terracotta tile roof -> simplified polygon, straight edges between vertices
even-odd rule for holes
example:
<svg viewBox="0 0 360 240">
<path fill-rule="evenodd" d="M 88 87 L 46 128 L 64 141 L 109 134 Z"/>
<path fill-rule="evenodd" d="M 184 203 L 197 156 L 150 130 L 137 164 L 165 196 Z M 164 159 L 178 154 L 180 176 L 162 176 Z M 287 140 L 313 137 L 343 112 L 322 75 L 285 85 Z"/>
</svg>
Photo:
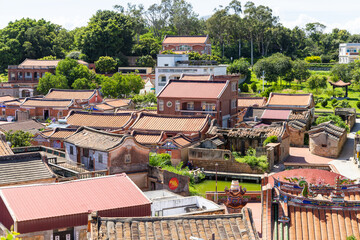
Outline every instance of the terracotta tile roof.
<svg viewBox="0 0 360 240">
<path fill-rule="evenodd" d="M 49 130 L 43 131 L 38 134 L 40 134 L 47 138 L 54 139 L 64 139 L 70 136 L 75 133 L 77 129 L 63 128 L 56 128 L 53 130 Z"/>
<path fill-rule="evenodd" d="M 19 65 L 17 66 L 22 67 L 51 67 L 56 68 L 60 60 L 42 60 L 30 59 L 26 59 Z"/>
<path fill-rule="evenodd" d="M 35 98 L 26 98 L 22 104 L 21 103 L 21 107 L 48 107 L 63 108 L 67 108 L 73 105 L 74 103 L 72 99 L 53 99 Z"/>
<path fill-rule="evenodd" d="M 74 133 L 63 141 L 69 143 L 70 143 L 78 147 L 98 150 L 101 151 L 108 151 L 120 145 L 126 137 L 126 136 L 118 134 L 110 133 L 86 127 L 81 127 Z"/>
<path fill-rule="evenodd" d="M 131 103 L 131 99 L 105 99 L 105 103 L 116 108 L 120 107 L 124 107 L 129 105 Z"/>
<path fill-rule="evenodd" d="M 82 90 L 64 89 L 50 89 L 47 95 L 43 97 L 46 99 L 69 99 L 84 100 L 88 100 L 95 94 L 97 90 Z"/>
<path fill-rule="evenodd" d="M 212 82 L 202 81 L 196 81 L 174 80 L 170 80 L 169 82 L 162 90 L 158 95 L 158 98 L 181 98 L 204 99 L 216 99 L 220 98 L 224 90 L 228 86 L 228 82 L 218 82 L 210 81 Z"/>
<path fill-rule="evenodd" d="M 261 119 L 281 120 L 288 120 L 291 112 L 291 110 L 279 110 L 269 109 L 265 109 L 261 117 Z"/>
<path fill-rule="evenodd" d="M 16 100 L 12 100 L 4 102 L 3 104 L 6 106 L 20 106 L 22 102 L 20 102 L 17 98 Z"/>
<path fill-rule="evenodd" d="M 133 131 L 132 134 L 135 137 L 136 141 L 142 144 L 156 144 L 160 142 L 162 138 L 163 134 L 164 133 L 158 132 L 160 133 L 151 133 L 141 132 Z"/>
<path fill-rule="evenodd" d="M 60 183 L 57 183 L 1 188 L 0 193 L 2 199 L 7 202 L 7 208 L 16 221 L 15 225 L 19 224 L 18 231 L 22 233 L 42 231 L 60 228 L 87 225 L 88 210 L 97 211 L 102 216 L 112 217 L 121 215 L 125 217 L 136 216 L 149 216 L 151 203 L 148 199 L 142 192 L 131 180 L 125 173 L 109 176 L 85 179 Z M 139 208 L 142 213 L 136 213 L 135 208 Z"/>
<path fill-rule="evenodd" d="M 45 127 L 44 125 L 34 120 L 29 120 L 27 121 L 17 122 L 13 122 L 0 125 L 0 129 L 4 131 L 8 131 L 12 130 L 14 131 L 21 130 L 27 132 L 37 132 L 37 130 L 42 129 Z"/>
<path fill-rule="evenodd" d="M 192 141 L 183 135 L 179 135 L 172 138 L 172 140 L 177 144 L 182 147 L 186 146 L 192 143 Z"/>
<path fill-rule="evenodd" d="M 238 106 L 243 108 L 248 107 L 255 107 L 253 106 L 261 107 L 265 105 L 266 103 L 266 98 L 264 97 L 252 97 L 254 98 L 248 97 L 241 97 L 239 98 L 238 99 Z"/>
<path fill-rule="evenodd" d="M 141 112 L 137 119 L 130 128 L 132 130 L 146 130 L 153 131 L 186 132 L 198 132 L 203 130 L 209 123 L 209 116 L 182 116 L 164 115 L 160 115 Z"/>
<path fill-rule="evenodd" d="M 42 60 L 30 59 L 26 59 L 19 65 L 18 66 L 22 68 L 39 67 L 49 67 L 56 68 L 58 64 L 61 60 Z M 80 60 L 77 61 L 79 64 L 88 65 L 88 63 L 84 61 Z"/>
<path fill-rule="evenodd" d="M 17 100 L 17 99 L 11 96 L 7 95 L 3 96 L 0 96 L 0 102 L 12 101 Z"/>
<path fill-rule="evenodd" d="M 268 101 L 266 105 L 274 107 L 275 106 L 282 106 L 299 107 L 306 108 L 304 107 L 308 107 L 313 104 L 312 103 L 313 99 L 312 94 L 289 94 L 271 93 L 269 97 Z"/>
<path fill-rule="evenodd" d="M 202 81 L 208 81 L 212 80 L 212 75 L 208 74 L 209 75 L 194 75 L 186 74 L 182 74 L 181 78 L 178 80 L 185 80 Z"/>
<path fill-rule="evenodd" d="M 71 111 L 66 118 L 68 124 L 75 127 L 85 126 L 97 129 L 120 129 L 124 127 L 131 122 L 133 118 L 133 114 L 131 112 L 123 113 L 98 113 L 92 112 L 94 113 L 75 111 Z"/>
<path fill-rule="evenodd" d="M 185 43 L 191 44 L 195 44 L 197 43 L 202 44 L 206 43 L 207 37 L 206 35 L 196 36 L 176 36 L 166 35 L 163 41 L 163 44 L 169 44 L 173 43 L 178 44 L 187 44 Z"/>
<path fill-rule="evenodd" d="M 104 217 L 93 218 L 91 226 L 91 232 L 95 239 L 144 239 L 171 239 L 175 240 L 190 239 L 193 237 L 197 239 L 213 239 L 213 234 L 216 239 L 250 239 L 255 240 L 259 239 L 255 229 L 251 223 L 249 209 L 244 208 L 241 214 L 218 215 L 188 216 L 164 217 L 140 218 L 102 218 Z"/>
<path fill-rule="evenodd" d="M 113 110 L 116 108 L 105 103 L 101 103 L 99 104 L 94 105 L 94 108 L 98 110 L 102 110 L 106 111 L 109 110 Z"/>
<path fill-rule="evenodd" d="M 0 156 L 0 185 L 8 185 L 22 183 L 29 181 L 40 181 L 45 179 L 54 178 L 55 182 L 55 176 L 54 174 L 43 160 L 40 153 L 23 153 L 19 154 L 13 154 L 5 156 Z"/>
<path fill-rule="evenodd" d="M 0 138 L 0 156 L 5 156 L 14 154 L 7 142 L 5 140 L 5 137 L 3 137 L 4 139 Z M 1 176 L 0 178 L 1 180 Z"/>
<path fill-rule="evenodd" d="M 341 128 L 335 125 L 330 121 L 329 122 L 325 122 L 311 128 L 308 132 L 310 138 L 315 137 L 322 133 L 324 133 L 333 138 L 337 140 L 338 140 L 343 136 L 347 134 L 345 128 Z"/>
</svg>

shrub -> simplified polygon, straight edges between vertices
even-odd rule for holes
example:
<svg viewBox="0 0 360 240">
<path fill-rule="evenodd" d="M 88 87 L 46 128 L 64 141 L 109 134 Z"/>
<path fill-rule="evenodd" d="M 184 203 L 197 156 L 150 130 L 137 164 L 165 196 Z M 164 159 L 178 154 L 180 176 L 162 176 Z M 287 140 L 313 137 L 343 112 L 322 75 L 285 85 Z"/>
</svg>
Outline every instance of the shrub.
<svg viewBox="0 0 360 240">
<path fill-rule="evenodd" d="M 267 137 L 263 143 L 263 146 L 265 146 L 270 143 L 276 143 L 278 140 L 277 136 L 270 136 L 268 137 Z"/>
<path fill-rule="evenodd" d="M 328 104 L 328 99 L 324 99 L 321 103 L 321 106 L 325 108 Z"/>
<path fill-rule="evenodd" d="M 331 104 L 333 107 L 336 106 L 336 105 L 338 101 L 338 100 L 334 98 L 331 100 Z"/>
<path fill-rule="evenodd" d="M 356 104 L 357 108 L 360 109 L 360 101 L 357 101 Z"/>
<path fill-rule="evenodd" d="M 250 73 L 249 69 L 250 65 L 248 61 L 246 59 L 242 58 L 241 59 L 237 59 L 227 67 L 227 71 L 231 73 L 231 74 L 236 73 L 244 74 L 245 75 L 249 75 Z"/>
<path fill-rule="evenodd" d="M 319 56 L 309 56 L 304 59 L 304 60 L 309 63 L 321 63 L 321 57 Z"/>
<path fill-rule="evenodd" d="M 243 83 L 241 86 L 241 91 L 244 92 L 249 92 L 249 87 L 247 83 Z"/>
<path fill-rule="evenodd" d="M 334 106 L 334 107 L 341 108 L 350 108 L 351 106 L 347 100 L 341 100 L 343 101 L 338 101 Z"/>
<path fill-rule="evenodd" d="M 253 82 L 250 86 L 253 92 L 255 93 L 257 90 L 257 86 L 255 82 Z"/>
<path fill-rule="evenodd" d="M 262 98 L 263 97 L 267 97 L 267 99 L 272 91 L 273 93 L 273 88 L 271 87 L 267 88 L 266 88 L 264 92 L 261 93 Z"/>
<path fill-rule="evenodd" d="M 160 154 L 150 153 L 149 158 L 149 165 L 152 166 L 157 166 L 162 168 L 166 166 L 171 166 L 171 156 L 169 154 L 165 153 Z"/>
<path fill-rule="evenodd" d="M 315 123 L 318 125 L 324 122 L 332 121 L 335 125 L 339 127 L 344 128 L 348 131 L 349 131 L 349 127 L 346 124 L 341 118 L 340 116 L 337 116 L 333 114 L 329 114 L 326 116 L 322 116 L 317 118 Z"/>
<path fill-rule="evenodd" d="M 267 160 L 267 157 L 265 156 L 256 157 L 256 150 L 252 148 L 249 148 L 246 153 L 246 156 L 242 157 L 240 157 L 240 154 L 236 152 L 232 152 L 232 154 L 237 162 L 244 163 L 248 164 L 251 168 L 255 168 L 258 167 L 263 171 L 267 171 L 269 167 L 269 164 Z"/>
</svg>

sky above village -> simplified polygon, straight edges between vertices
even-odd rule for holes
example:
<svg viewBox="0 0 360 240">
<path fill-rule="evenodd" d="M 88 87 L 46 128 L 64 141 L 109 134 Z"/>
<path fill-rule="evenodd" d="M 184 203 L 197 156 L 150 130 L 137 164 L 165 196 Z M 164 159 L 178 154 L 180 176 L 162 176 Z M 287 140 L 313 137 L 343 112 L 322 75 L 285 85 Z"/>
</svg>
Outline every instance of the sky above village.
<svg viewBox="0 0 360 240">
<path fill-rule="evenodd" d="M 269 6 L 273 11 L 274 15 L 279 16 L 282 24 L 287 27 L 292 28 L 296 26 L 304 27 L 307 22 L 320 22 L 327 26 L 327 32 L 336 27 L 341 29 L 345 29 L 353 33 L 360 33 L 360 13 L 359 9 L 360 3 L 358 0 L 345 0 L 341 1 L 335 0 L 254 0 L 255 5 L 262 5 Z M 52 22 L 59 24 L 68 29 L 72 29 L 76 27 L 84 26 L 92 15 L 99 9 L 112 9 L 115 4 L 126 6 L 129 0 L 35 0 L 31 1 L 27 0 L 0 0 L 0 29 L 5 27 L 9 22 L 26 17 L 38 19 L 43 18 Z M 212 15 L 214 8 L 219 8 L 219 4 L 225 6 L 232 0 L 189 0 L 200 17 Z M 160 0 L 130 0 L 134 4 L 143 4 L 146 8 L 155 3 L 160 3 Z M 242 5 L 245 5 L 246 1 L 241 1 Z"/>
</svg>

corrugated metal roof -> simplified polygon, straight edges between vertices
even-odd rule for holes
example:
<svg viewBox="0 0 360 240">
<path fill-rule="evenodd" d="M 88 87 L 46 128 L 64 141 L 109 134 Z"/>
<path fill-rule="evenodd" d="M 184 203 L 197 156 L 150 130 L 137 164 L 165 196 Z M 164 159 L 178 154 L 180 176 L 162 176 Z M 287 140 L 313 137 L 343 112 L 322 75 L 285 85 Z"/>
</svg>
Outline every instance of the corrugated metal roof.
<svg viewBox="0 0 360 240">
<path fill-rule="evenodd" d="M 12 215 L 18 222 L 48 218 L 54 218 L 64 216 L 71 216 L 77 214 L 87 214 L 89 210 L 96 211 L 119 209 L 135 206 L 150 204 L 151 202 L 133 182 L 128 178 L 126 174 L 119 174 L 117 175 L 87 179 L 61 183 L 33 185 L 0 188 L 0 193 L 2 197 L 7 203 L 8 209 L 11 209 Z M 48 226 L 50 230 L 52 226 Z"/>
</svg>

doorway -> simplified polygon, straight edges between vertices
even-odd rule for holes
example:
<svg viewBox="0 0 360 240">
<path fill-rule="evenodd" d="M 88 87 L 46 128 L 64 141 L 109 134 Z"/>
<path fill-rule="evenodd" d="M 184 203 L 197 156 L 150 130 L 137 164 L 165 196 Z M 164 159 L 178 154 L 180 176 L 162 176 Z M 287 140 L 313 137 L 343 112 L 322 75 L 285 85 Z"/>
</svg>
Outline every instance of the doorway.
<svg viewBox="0 0 360 240">
<path fill-rule="evenodd" d="M 44 120 L 47 120 L 49 117 L 49 110 L 44 110 Z"/>
</svg>

